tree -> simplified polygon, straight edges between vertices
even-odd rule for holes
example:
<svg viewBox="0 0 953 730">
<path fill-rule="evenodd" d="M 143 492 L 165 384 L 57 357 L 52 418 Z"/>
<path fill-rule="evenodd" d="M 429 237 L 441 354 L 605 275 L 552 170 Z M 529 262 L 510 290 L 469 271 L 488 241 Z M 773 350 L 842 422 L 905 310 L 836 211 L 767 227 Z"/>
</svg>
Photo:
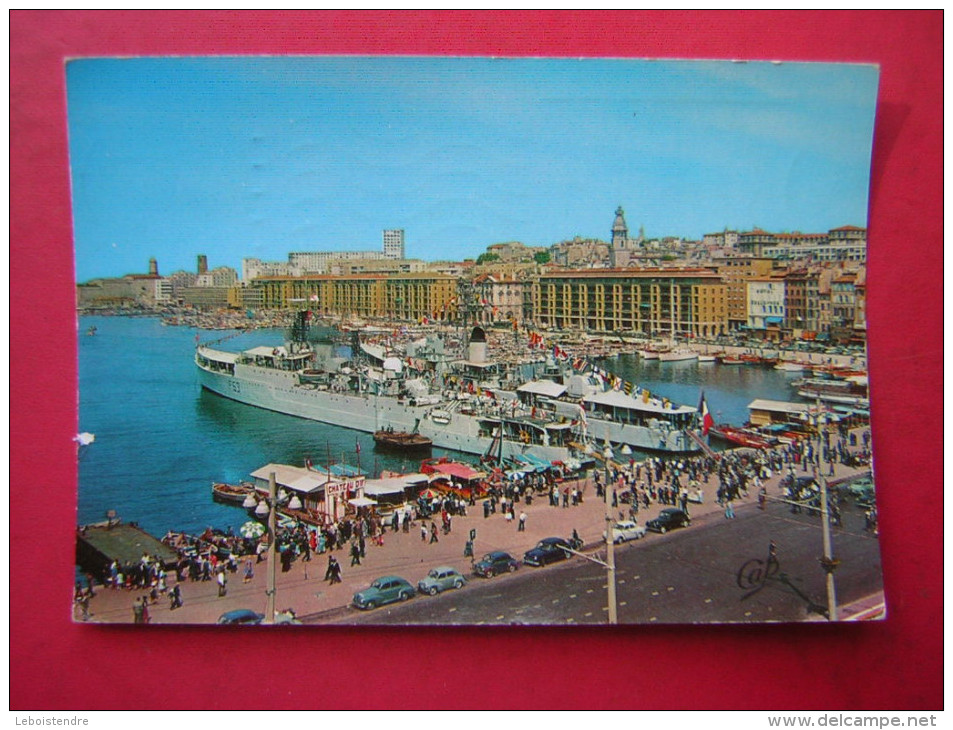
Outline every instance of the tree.
<svg viewBox="0 0 953 730">
<path fill-rule="evenodd" d="M 550 262 L 551 258 L 549 251 L 540 251 L 534 254 L 534 259 L 537 264 L 545 264 Z"/>
<path fill-rule="evenodd" d="M 483 253 L 477 259 L 476 261 L 477 265 L 499 260 L 499 255 L 491 253 Z"/>
</svg>

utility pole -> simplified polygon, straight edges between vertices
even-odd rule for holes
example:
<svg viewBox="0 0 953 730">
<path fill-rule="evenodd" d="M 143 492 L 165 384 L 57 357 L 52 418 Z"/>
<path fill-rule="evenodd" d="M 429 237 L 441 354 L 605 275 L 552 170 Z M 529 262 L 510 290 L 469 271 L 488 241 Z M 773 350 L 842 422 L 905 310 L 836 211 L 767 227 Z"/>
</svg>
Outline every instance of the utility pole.
<svg viewBox="0 0 953 730">
<path fill-rule="evenodd" d="M 268 526 L 269 540 L 268 555 L 265 622 L 273 625 L 275 616 L 276 578 L 277 547 L 276 530 L 277 493 L 276 474 L 272 471 L 269 475 L 269 508 Z"/>
<path fill-rule="evenodd" d="M 827 478 L 824 474 L 823 464 L 825 435 L 827 428 L 827 417 L 821 413 L 821 402 L 819 397 L 816 402 L 818 423 L 818 450 L 820 455 L 818 473 L 818 479 L 820 490 L 822 528 L 823 556 L 820 561 L 822 567 L 826 575 L 826 587 L 829 621 L 837 621 L 837 607 L 834 574 L 839 562 L 833 555 L 827 484 Z M 832 453 L 828 450 L 829 459 Z"/>
<path fill-rule="evenodd" d="M 604 494 L 606 514 L 605 516 L 606 526 L 607 561 L 606 560 L 607 578 L 608 621 L 611 626 L 618 623 L 617 613 L 616 574 L 614 552 L 613 518 L 610 494 L 611 488 L 611 481 L 610 466 L 613 455 L 612 449 L 607 442 L 603 455 L 605 459 L 605 485 Z"/>
</svg>

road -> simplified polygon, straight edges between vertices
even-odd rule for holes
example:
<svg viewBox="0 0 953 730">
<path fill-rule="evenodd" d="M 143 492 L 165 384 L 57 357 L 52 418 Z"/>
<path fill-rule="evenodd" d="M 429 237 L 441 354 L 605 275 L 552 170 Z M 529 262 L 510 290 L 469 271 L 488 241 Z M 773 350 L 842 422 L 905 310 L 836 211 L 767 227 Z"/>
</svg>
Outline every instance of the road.
<svg viewBox="0 0 953 730">
<path fill-rule="evenodd" d="M 716 512 L 695 519 L 692 526 L 663 535 L 654 534 L 616 549 L 618 612 L 619 623 L 705 623 L 822 620 L 816 610 L 826 607 L 824 574 L 817 560 L 822 556 L 820 518 L 805 513 L 792 514 L 787 504 L 772 501 L 763 512 L 754 504 L 742 505 L 733 521 Z M 374 624 L 606 624 L 606 569 L 579 556 L 565 562 L 541 568 L 525 566 L 515 573 L 486 580 L 475 577 L 464 588 L 434 597 L 420 596 L 404 604 L 393 604 L 366 613 L 350 607 L 324 617 L 315 617 L 316 622 Z M 863 511 L 849 502 L 843 509 L 844 525 L 834 528 L 834 554 L 841 562 L 835 574 L 838 604 L 855 602 L 881 589 L 880 553 L 876 537 L 864 531 Z M 777 563 L 765 569 L 771 540 L 777 545 Z"/>
</svg>

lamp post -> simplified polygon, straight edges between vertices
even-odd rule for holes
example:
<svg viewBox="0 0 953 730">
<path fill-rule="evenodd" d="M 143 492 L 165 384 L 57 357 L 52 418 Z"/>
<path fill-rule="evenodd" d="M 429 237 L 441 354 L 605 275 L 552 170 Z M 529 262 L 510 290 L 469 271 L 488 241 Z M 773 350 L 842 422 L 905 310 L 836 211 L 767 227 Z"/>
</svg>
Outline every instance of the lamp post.
<svg viewBox="0 0 953 730">
<path fill-rule="evenodd" d="M 275 614 L 277 545 L 276 526 L 277 489 L 275 472 L 270 472 L 269 476 L 268 519 L 268 530 L 269 538 L 267 574 L 265 622 L 273 625 Z"/>
<path fill-rule="evenodd" d="M 275 472 L 270 472 L 269 477 L 269 493 L 267 498 L 260 501 L 255 508 L 255 514 L 262 518 L 267 515 L 269 542 L 268 553 L 266 597 L 266 608 L 265 623 L 273 623 L 275 614 L 277 546 L 276 525 L 277 505 L 287 503 L 288 509 L 302 509 L 302 504 L 297 495 L 292 495 L 288 500 L 288 495 L 284 490 L 279 494 L 277 488 Z M 254 502 L 254 497 L 250 494 L 242 505 L 249 508 Z"/>
<path fill-rule="evenodd" d="M 607 585 L 608 621 L 610 625 L 618 624 L 617 613 L 616 584 L 615 570 L 614 539 L 612 528 L 613 522 L 610 492 L 611 487 L 610 463 L 614 453 L 607 441 L 603 453 L 605 464 L 605 485 L 604 494 L 606 514 L 605 513 L 606 527 L 607 561 Z"/>
<path fill-rule="evenodd" d="M 824 470 L 822 466 L 818 471 L 818 481 L 820 489 L 823 555 L 820 562 L 825 574 L 829 621 L 837 621 L 837 607 L 834 577 L 834 572 L 839 562 L 833 556 L 827 484 L 827 477 L 823 474 Z M 823 457 L 823 443 L 827 427 L 827 419 L 821 411 L 820 399 L 817 399 L 817 417 L 819 441 L 819 451 Z M 823 458 L 818 461 L 823 462 Z"/>
</svg>

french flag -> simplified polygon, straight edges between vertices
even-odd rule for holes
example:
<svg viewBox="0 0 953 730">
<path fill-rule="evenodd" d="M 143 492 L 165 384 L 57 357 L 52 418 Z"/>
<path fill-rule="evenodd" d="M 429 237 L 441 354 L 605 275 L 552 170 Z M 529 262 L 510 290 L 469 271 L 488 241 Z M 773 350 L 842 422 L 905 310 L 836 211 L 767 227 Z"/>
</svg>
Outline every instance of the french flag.
<svg viewBox="0 0 953 730">
<path fill-rule="evenodd" d="M 702 435 L 706 436 L 711 428 L 714 424 L 714 420 L 709 411 L 707 402 L 702 391 L 702 393 L 698 410 L 701 415 L 702 429 Z"/>
</svg>

